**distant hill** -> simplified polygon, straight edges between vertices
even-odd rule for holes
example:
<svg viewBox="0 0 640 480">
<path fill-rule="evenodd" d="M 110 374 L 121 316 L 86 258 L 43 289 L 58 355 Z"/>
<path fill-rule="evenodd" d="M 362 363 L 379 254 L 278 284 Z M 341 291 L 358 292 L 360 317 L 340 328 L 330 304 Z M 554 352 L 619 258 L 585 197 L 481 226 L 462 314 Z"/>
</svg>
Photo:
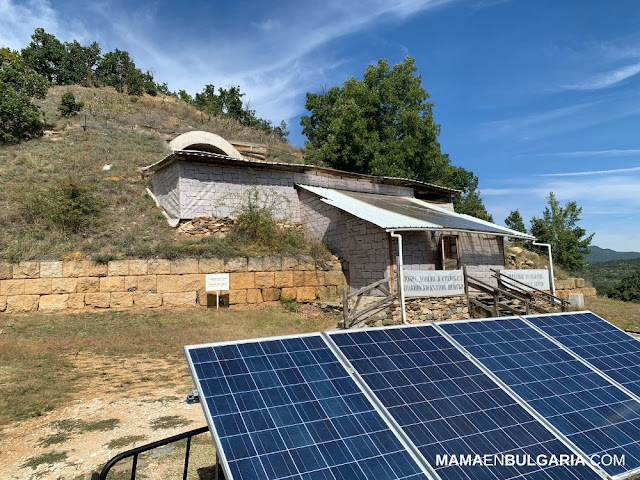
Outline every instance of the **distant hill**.
<svg viewBox="0 0 640 480">
<path fill-rule="evenodd" d="M 618 281 L 628 273 L 634 270 L 640 270 L 640 254 L 638 258 L 634 258 L 621 260 L 616 260 L 604 262 L 591 262 L 587 264 L 586 271 L 586 276 L 597 290 L 599 295 L 604 295 L 612 284 Z M 617 254 L 622 252 L 613 252 Z"/>
<path fill-rule="evenodd" d="M 619 252 L 611 249 L 601 248 L 597 246 L 589 246 L 590 252 L 586 258 L 587 263 L 603 262 L 607 262 L 619 260 L 626 260 L 640 258 L 640 252 Z"/>
</svg>

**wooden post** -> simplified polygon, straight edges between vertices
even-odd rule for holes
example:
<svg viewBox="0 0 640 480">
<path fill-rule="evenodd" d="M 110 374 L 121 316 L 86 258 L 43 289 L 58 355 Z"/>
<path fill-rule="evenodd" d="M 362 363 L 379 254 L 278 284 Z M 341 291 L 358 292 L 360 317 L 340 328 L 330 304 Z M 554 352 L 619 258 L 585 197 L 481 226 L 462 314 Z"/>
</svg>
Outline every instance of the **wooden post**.
<svg viewBox="0 0 640 480">
<path fill-rule="evenodd" d="M 343 306 L 343 329 L 349 328 L 348 327 L 348 315 L 349 317 L 348 297 L 347 286 L 343 284 L 343 302 L 342 300 Z"/>
<path fill-rule="evenodd" d="M 494 291 L 494 297 L 493 308 L 494 316 L 497 317 L 499 316 L 499 293 L 498 291 Z"/>
<path fill-rule="evenodd" d="M 525 304 L 526 314 L 529 315 L 531 313 L 530 308 L 530 300 L 528 299 L 525 300 Z"/>
</svg>

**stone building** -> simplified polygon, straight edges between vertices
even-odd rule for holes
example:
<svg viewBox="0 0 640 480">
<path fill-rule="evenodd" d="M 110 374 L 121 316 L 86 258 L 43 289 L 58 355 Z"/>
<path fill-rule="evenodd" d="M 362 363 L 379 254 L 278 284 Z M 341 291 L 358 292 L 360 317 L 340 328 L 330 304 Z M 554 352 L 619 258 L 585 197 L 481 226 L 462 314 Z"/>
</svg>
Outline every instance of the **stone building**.
<svg viewBox="0 0 640 480">
<path fill-rule="evenodd" d="M 172 225 L 200 216 L 233 217 L 252 191 L 257 191 L 264 201 L 276 207 L 274 211 L 280 219 L 301 224 L 309 237 L 320 239 L 337 255 L 348 262 L 350 287 L 358 288 L 385 277 L 396 270 L 401 248 L 404 268 L 408 270 L 458 269 L 465 265 L 470 274 L 490 282 L 491 269 L 505 268 L 504 239 L 510 237 L 532 239 L 532 237 L 483 220 L 454 212 L 453 199 L 460 191 L 414 180 L 357 174 L 322 167 L 255 160 L 243 157 L 233 145 L 216 135 L 204 132 L 190 132 L 171 141 L 172 153 L 158 162 L 143 169 L 143 174 L 149 177 L 150 192 L 164 211 Z"/>
</svg>

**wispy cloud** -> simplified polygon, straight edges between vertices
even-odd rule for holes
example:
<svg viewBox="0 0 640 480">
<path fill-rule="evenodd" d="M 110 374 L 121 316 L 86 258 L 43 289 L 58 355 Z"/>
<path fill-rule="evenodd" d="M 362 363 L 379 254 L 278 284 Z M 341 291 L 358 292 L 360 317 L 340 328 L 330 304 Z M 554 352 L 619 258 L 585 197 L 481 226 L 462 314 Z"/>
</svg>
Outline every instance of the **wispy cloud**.
<svg viewBox="0 0 640 480">
<path fill-rule="evenodd" d="M 26 47 L 25 42 L 37 27 L 42 27 L 49 31 L 54 31 L 58 29 L 58 19 L 56 13 L 47 0 L 35 0 L 25 4 L 19 4 L 12 0 L 0 0 L 0 46 L 5 46 L 16 50 Z"/>
<path fill-rule="evenodd" d="M 617 169 L 601 170 L 591 171 L 569 172 L 542 174 L 536 175 L 542 177 L 558 177 L 579 176 L 602 175 L 618 174 L 626 172 L 640 172 L 640 165 L 639 167 L 621 168 Z"/>
<path fill-rule="evenodd" d="M 606 150 L 591 150 L 556 152 L 551 152 L 532 154 L 526 154 L 526 156 L 545 157 L 574 157 L 578 158 L 593 157 L 618 157 L 635 156 L 640 155 L 640 149 L 608 149 Z"/>
<path fill-rule="evenodd" d="M 581 82 L 571 84 L 564 86 L 564 89 L 569 90 L 578 90 L 585 91 L 605 89 L 611 87 L 632 77 L 640 73 L 640 62 L 639 62 L 614 69 L 600 74 Z"/>
</svg>

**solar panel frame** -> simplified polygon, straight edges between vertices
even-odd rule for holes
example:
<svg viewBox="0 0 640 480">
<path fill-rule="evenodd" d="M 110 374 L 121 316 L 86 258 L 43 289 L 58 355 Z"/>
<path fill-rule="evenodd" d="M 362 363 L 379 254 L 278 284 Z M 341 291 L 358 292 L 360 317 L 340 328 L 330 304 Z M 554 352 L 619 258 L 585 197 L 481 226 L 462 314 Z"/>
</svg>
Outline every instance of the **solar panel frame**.
<svg viewBox="0 0 640 480">
<path fill-rule="evenodd" d="M 596 363 L 591 360 L 593 357 L 582 356 L 579 352 L 574 351 L 570 346 L 566 345 L 558 338 L 551 333 L 544 330 L 544 328 L 534 323 L 532 319 L 555 317 L 561 317 L 583 315 L 592 315 L 606 324 L 632 341 L 638 343 L 638 351 L 640 354 L 640 340 L 639 340 L 615 325 L 607 321 L 591 311 L 578 311 L 574 312 L 561 312 L 546 314 L 532 314 L 519 317 L 533 328 L 537 330 L 544 335 L 581 361 L 588 365 L 602 376 L 615 385 L 616 385 L 626 393 L 640 402 L 640 363 L 638 366 L 637 379 L 635 380 L 623 383 L 608 373 L 609 369 L 605 370 Z M 633 384 L 634 391 L 625 385 L 628 384 Z"/>
<path fill-rule="evenodd" d="M 532 325 L 521 316 L 511 316 L 509 317 L 497 317 L 482 319 L 458 320 L 440 321 L 435 323 L 438 328 L 444 325 L 476 322 L 481 323 L 486 323 L 490 321 L 503 320 L 507 321 L 509 320 L 522 322 L 528 327 L 533 328 L 536 332 L 581 363 L 592 372 L 628 396 L 627 392 L 615 382 L 611 382 L 609 378 L 597 369 L 546 334 L 539 329 Z M 478 364 L 483 366 L 484 370 L 494 378 L 517 399 L 519 399 L 520 403 L 540 419 L 562 438 L 565 444 L 572 447 L 572 450 L 577 452 L 588 459 L 588 455 L 532 406 L 512 389 L 509 385 L 497 376 L 494 372 L 472 353 L 467 351 L 464 346 L 455 340 L 449 333 L 442 329 L 449 339 L 463 350 L 468 352 L 469 357 L 475 359 Z M 617 474 L 610 474 L 600 467 L 595 466 L 599 473 L 604 474 L 605 478 L 624 479 L 637 475 L 640 471 L 640 467 Z M 634 396 L 630 396 L 631 400 L 636 400 Z"/>
<path fill-rule="evenodd" d="M 426 469 L 424 459 L 416 458 L 414 451 L 397 432 L 393 426 L 388 423 L 387 418 L 377 405 L 361 387 L 357 379 L 353 377 L 353 373 L 336 354 L 331 343 L 327 342 L 326 336 L 322 333 L 308 333 L 302 334 L 283 335 L 265 338 L 254 338 L 241 340 L 189 345 L 184 346 L 185 356 L 197 390 L 203 404 L 206 398 L 203 391 L 200 379 L 196 372 L 195 365 L 189 351 L 209 347 L 217 347 L 232 346 L 259 342 L 283 340 L 298 339 L 312 337 L 320 338 L 336 358 L 337 362 L 344 368 L 347 374 L 354 382 L 389 429 L 422 471 L 425 478 L 429 480 L 441 480 L 439 476 Z M 218 460 L 221 464 L 226 478 L 230 480 L 236 478 L 230 468 L 228 453 L 221 443 L 221 438 L 208 407 L 203 409 L 218 456 Z"/>
<path fill-rule="evenodd" d="M 399 325 L 380 327 L 370 327 L 358 328 L 356 332 L 367 331 L 401 329 L 428 325 L 434 327 L 435 331 L 444 337 L 451 345 L 455 349 L 476 366 L 480 372 L 488 376 L 490 380 L 494 382 L 497 388 L 507 394 L 535 420 L 571 452 L 584 458 L 589 463 L 586 455 L 568 440 L 508 387 L 498 378 L 494 375 L 480 362 L 448 335 L 445 331 L 438 327 L 438 324 L 444 323 L 463 322 L 481 322 L 487 319 L 470 319 L 468 320 L 455 320 L 440 322 L 427 322 L 423 324 Z M 388 412 L 386 408 L 379 399 L 378 394 L 373 391 L 351 363 L 342 352 L 340 352 L 349 368 L 353 369 L 354 375 L 358 378 L 364 389 L 368 390 L 373 398 L 380 403 L 380 408 Z M 592 466 L 591 469 L 595 475 L 604 478 L 610 478 L 604 471 Z M 349 332 L 348 330 L 338 330 L 322 333 L 327 336 L 345 334 Z M 397 428 L 404 432 L 405 428 L 400 425 L 392 418 L 391 413 L 387 413 Z M 431 468 L 433 468 L 428 460 L 424 459 Z M 413 444 L 411 439 L 407 440 Z M 341 349 L 337 344 L 336 348 Z M 424 458 L 421 452 L 418 453 Z M 437 471 L 433 473 L 437 476 Z M 590 468 L 586 466 L 583 468 Z"/>
</svg>

